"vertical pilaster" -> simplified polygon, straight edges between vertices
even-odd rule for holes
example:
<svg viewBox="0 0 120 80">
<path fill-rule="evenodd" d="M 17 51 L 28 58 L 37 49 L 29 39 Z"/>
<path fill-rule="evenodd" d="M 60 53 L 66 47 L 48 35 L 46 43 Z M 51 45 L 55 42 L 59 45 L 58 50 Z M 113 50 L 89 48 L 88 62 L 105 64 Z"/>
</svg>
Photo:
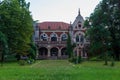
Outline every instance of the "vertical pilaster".
<svg viewBox="0 0 120 80">
<path fill-rule="evenodd" d="M 50 57 L 50 48 L 48 48 L 48 57 Z"/>
<path fill-rule="evenodd" d="M 88 57 L 86 51 L 85 54 L 85 58 L 87 58 Z"/>
<path fill-rule="evenodd" d="M 59 49 L 58 53 L 58 57 L 61 57 L 61 49 Z"/>
</svg>

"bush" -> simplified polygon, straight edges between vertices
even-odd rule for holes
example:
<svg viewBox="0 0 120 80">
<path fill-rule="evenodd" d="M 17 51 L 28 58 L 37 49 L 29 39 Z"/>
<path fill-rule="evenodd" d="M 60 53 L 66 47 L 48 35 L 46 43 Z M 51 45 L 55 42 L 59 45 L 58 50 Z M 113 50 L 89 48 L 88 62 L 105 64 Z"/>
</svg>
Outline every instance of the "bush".
<svg viewBox="0 0 120 80">
<path fill-rule="evenodd" d="M 102 61 L 103 59 L 99 56 L 95 57 L 93 57 L 88 60 L 92 61 Z"/>
<path fill-rule="evenodd" d="M 80 55 L 78 58 L 78 63 L 81 63 L 83 60 Z"/>
<path fill-rule="evenodd" d="M 30 57 L 27 61 L 28 64 L 31 64 L 35 62 L 35 60 L 31 58 Z"/>
<path fill-rule="evenodd" d="M 19 60 L 19 64 L 22 66 L 26 64 L 26 61 L 24 60 Z"/>
<path fill-rule="evenodd" d="M 69 58 L 69 62 L 73 62 L 71 63 L 75 62 L 75 58 L 73 57 L 74 58 Z"/>
<path fill-rule="evenodd" d="M 70 58 L 69 61 L 75 64 L 81 63 L 83 61 L 81 57 L 82 56 L 75 56 L 77 57 Z"/>
<path fill-rule="evenodd" d="M 12 55 L 6 55 L 4 56 L 5 62 L 10 62 L 17 61 L 17 60 L 14 54 L 10 54 Z"/>
</svg>

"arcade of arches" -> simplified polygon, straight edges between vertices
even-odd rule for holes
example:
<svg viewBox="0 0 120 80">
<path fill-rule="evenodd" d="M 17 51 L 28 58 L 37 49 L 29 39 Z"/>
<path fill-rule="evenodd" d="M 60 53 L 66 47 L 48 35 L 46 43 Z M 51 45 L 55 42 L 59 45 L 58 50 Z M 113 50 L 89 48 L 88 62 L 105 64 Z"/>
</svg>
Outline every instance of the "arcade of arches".
<svg viewBox="0 0 120 80">
<path fill-rule="evenodd" d="M 66 47 L 60 48 L 54 47 L 50 48 L 43 47 L 39 48 L 38 57 L 42 59 L 52 58 L 56 58 L 54 57 L 59 58 L 67 58 L 68 56 L 68 54 L 66 52 Z"/>
</svg>

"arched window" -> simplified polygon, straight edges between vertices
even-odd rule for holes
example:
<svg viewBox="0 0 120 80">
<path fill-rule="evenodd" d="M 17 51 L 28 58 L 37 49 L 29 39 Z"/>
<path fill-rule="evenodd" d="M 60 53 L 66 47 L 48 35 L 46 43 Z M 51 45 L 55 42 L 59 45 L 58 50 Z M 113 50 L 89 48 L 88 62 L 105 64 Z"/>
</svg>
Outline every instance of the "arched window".
<svg viewBox="0 0 120 80">
<path fill-rule="evenodd" d="M 51 47 L 50 53 L 51 51 L 51 56 L 58 56 L 58 49 L 54 47 L 52 49 Z"/>
<path fill-rule="evenodd" d="M 47 41 L 48 37 L 47 34 L 43 33 L 42 35 L 41 33 L 40 40 L 43 41 Z"/>
<path fill-rule="evenodd" d="M 51 35 L 51 41 L 57 41 L 57 34 L 53 33 Z"/>
<path fill-rule="evenodd" d="M 84 41 L 84 37 L 85 36 L 81 35 L 80 42 L 83 43 Z"/>
<path fill-rule="evenodd" d="M 81 34 L 78 35 L 77 33 L 76 38 L 76 42 L 80 42 L 83 43 L 84 41 L 84 36 Z"/>
<path fill-rule="evenodd" d="M 61 39 L 61 41 L 67 41 L 67 34 L 62 34 Z"/>
<path fill-rule="evenodd" d="M 64 55 L 68 55 L 66 51 L 66 48 L 62 48 L 61 51 L 61 55 L 63 56 Z"/>
<path fill-rule="evenodd" d="M 80 41 L 79 36 L 80 35 L 76 35 L 76 42 L 79 42 Z"/>
<path fill-rule="evenodd" d="M 79 20 L 78 25 L 78 27 L 81 28 L 81 22 Z"/>
<path fill-rule="evenodd" d="M 81 24 L 78 24 L 78 27 L 81 28 Z"/>
</svg>

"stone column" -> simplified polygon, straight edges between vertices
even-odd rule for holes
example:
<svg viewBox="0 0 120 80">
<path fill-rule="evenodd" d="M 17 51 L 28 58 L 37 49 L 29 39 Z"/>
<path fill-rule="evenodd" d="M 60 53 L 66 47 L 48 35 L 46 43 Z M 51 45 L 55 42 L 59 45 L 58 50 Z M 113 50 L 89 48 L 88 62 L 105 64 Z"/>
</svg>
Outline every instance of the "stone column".
<svg viewBox="0 0 120 80">
<path fill-rule="evenodd" d="M 59 49 L 58 52 L 58 57 L 61 57 L 61 49 Z"/>
<path fill-rule="evenodd" d="M 87 58 L 88 57 L 86 51 L 85 54 L 85 58 Z"/>
<path fill-rule="evenodd" d="M 50 48 L 48 48 L 48 57 L 52 56 L 50 54 Z"/>
<path fill-rule="evenodd" d="M 39 51 L 37 49 L 36 56 L 37 60 L 39 57 Z"/>
<path fill-rule="evenodd" d="M 50 41 L 50 37 L 48 37 L 48 43 Z"/>
</svg>

